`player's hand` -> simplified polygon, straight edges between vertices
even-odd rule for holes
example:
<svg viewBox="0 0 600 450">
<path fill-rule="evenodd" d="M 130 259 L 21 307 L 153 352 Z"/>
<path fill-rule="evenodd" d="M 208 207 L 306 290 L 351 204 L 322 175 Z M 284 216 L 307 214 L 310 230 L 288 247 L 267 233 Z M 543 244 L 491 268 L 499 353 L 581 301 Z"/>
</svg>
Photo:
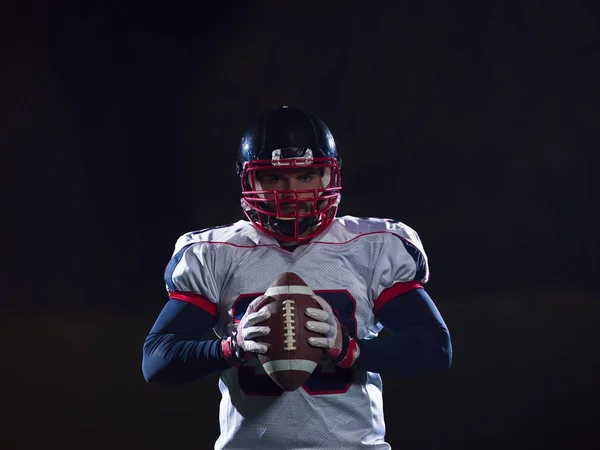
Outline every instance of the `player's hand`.
<svg viewBox="0 0 600 450">
<path fill-rule="evenodd" d="M 350 337 L 347 331 L 341 324 L 337 318 L 328 302 L 315 294 L 314 298 L 318 302 L 322 309 L 316 308 L 307 308 L 305 312 L 307 316 L 314 320 L 307 322 L 305 326 L 311 331 L 321 334 L 324 337 L 312 337 L 308 338 L 309 344 L 318 347 L 323 348 L 336 365 L 343 368 L 350 368 L 360 353 L 360 349 L 355 339 Z"/>
<path fill-rule="evenodd" d="M 259 353 L 265 353 L 268 349 L 267 344 L 255 341 L 255 337 L 261 337 L 269 334 L 270 327 L 259 324 L 271 316 L 272 312 L 272 305 L 270 304 L 256 311 L 257 305 L 266 297 L 262 295 L 252 301 L 249 305 L 244 315 L 232 332 L 232 334 L 227 340 L 223 341 L 223 352 L 226 358 L 233 363 L 244 363 L 249 359 Z"/>
</svg>

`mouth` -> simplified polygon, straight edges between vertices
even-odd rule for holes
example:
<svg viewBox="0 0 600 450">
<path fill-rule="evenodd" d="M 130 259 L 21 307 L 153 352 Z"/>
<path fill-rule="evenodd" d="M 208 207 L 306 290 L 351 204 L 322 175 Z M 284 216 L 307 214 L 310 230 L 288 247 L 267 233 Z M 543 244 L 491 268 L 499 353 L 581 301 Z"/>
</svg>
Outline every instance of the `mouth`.
<svg viewBox="0 0 600 450">
<path fill-rule="evenodd" d="M 280 207 L 280 210 L 281 214 L 289 216 L 291 215 L 295 216 L 296 214 L 301 215 L 307 214 L 309 210 L 307 206 L 299 205 L 297 212 L 295 207 Z"/>
</svg>

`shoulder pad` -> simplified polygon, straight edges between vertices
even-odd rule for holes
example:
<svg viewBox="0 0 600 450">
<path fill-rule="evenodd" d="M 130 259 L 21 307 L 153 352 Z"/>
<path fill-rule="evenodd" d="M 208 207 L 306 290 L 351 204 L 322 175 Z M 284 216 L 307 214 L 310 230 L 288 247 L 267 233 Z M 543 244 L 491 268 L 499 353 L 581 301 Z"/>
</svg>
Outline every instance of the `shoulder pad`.
<svg viewBox="0 0 600 450">
<path fill-rule="evenodd" d="M 238 222 L 212 227 L 186 233 L 177 240 L 174 253 L 176 253 L 182 248 L 191 244 L 200 243 L 231 243 L 235 244 L 239 243 L 249 236 L 253 235 L 254 231 L 254 227 L 247 221 L 241 220 Z"/>
</svg>

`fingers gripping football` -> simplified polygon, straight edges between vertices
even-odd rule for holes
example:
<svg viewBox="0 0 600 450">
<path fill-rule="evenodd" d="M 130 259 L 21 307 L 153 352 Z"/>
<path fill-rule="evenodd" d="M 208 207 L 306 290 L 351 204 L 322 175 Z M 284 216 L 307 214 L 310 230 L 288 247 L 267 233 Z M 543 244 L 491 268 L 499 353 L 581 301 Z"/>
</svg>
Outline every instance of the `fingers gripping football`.
<svg viewBox="0 0 600 450">
<path fill-rule="evenodd" d="M 252 301 L 249 305 L 243 317 L 233 330 L 230 336 L 222 341 L 221 349 L 225 358 L 231 365 L 236 366 L 243 364 L 253 356 L 260 353 L 265 353 L 268 348 L 266 344 L 254 341 L 255 338 L 268 335 L 270 332 L 270 327 L 260 324 L 271 316 L 273 307 L 270 304 L 257 310 L 260 304 L 266 296 L 262 295 Z"/>
<path fill-rule="evenodd" d="M 356 340 L 350 337 L 347 331 L 340 323 L 328 302 L 318 296 L 313 296 L 315 300 L 322 308 L 307 308 L 305 311 L 306 315 L 314 320 L 306 322 L 306 328 L 320 334 L 324 337 L 312 337 L 308 338 L 309 344 L 318 347 L 324 348 L 328 355 L 336 365 L 342 368 L 350 368 L 360 354 L 360 349 Z"/>
<path fill-rule="evenodd" d="M 254 338 L 264 336 L 269 334 L 270 330 L 269 326 L 261 326 L 260 323 L 268 319 L 272 313 L 272 305 L 269 304 L 257 311 L 257 307 L 266 296 L 262 295 L 253 300 L 248 307 L 244 315 L 238 324 L 235 331 L 236 343 L 243 351 L 255 353 L 265 353 L 268 348 L 266 344 L 254 341 Z"/>
<path fill-rule="evenodd" d="M 323 335 L 323 337 L 314 337 L 308 338 L 308 343 L 316 347 L 320 347 L 325 349 L 331 358 L 337 358 L 341 352 L 342 346 L 342 331 L 341 326 L 332 309 L 328 302 L 318 296 L 314 296 L 315 301 L 320 305 L 322 309 L 314 308 L 307 308 L 304 314 L 315 320 L 306 322 L 306 328 L 312 331 Z"/>
</svg>

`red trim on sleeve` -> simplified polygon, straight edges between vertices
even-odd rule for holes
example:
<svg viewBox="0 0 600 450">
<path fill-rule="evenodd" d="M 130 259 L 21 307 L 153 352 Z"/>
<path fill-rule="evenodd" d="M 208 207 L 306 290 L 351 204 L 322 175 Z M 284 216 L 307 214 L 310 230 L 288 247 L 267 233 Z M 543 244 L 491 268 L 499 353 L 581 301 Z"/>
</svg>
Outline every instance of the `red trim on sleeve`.
<svg viewBox="0 0 600 450">
<path fill-rule="evenodd" d="M 171 299 L 176 299 L 190 303 L 196 306 L 201 308 L 216 317 L 217 315 L 217 305 L 211 302 L 199 294 L 192 292 L 173 291 L 168 294 Z"/>
<path fill-rule="evenodd" d="M 379 296 L 374 302 L 373 312 L 375 313 L 385 304 L 390 300 L 400 295 L 417 288 L 422 288 L 422 282 L 414 280 L 416 281 L 404 282 L 399 282 L 395 283 L 390 287 L 383 290 Z"/>
</svg>

